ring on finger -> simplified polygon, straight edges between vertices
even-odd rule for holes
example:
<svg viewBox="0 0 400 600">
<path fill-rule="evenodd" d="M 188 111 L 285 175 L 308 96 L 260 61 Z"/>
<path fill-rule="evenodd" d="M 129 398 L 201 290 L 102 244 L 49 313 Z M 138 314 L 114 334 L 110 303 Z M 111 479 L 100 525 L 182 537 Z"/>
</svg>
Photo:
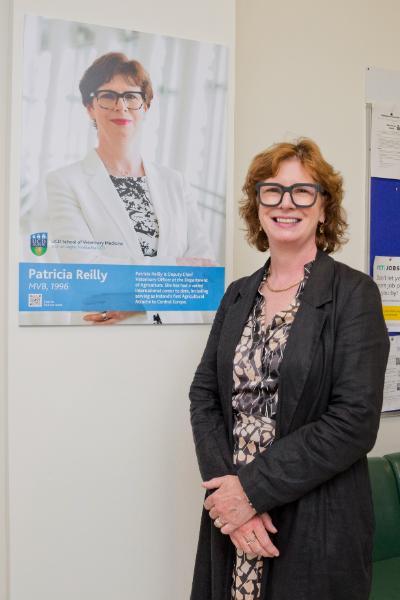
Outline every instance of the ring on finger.
<svg viewBox="0 0 400 600">
<path fill-rule="evenodd" d="M 221 520 L 220 517 L 218 517 L 214 520 L 214 524 L 217 528 L 221 528 L 225 525 L 224 524 Z"/>
<path fill-rule="evenodd" d="M 256 536 L 251 537 L 253 538 L 245 538 L 246 543 L 249 545 L 252 543 L 253 543 L 257 540 Z"/>
<path fill-rule="evenodd" d="M 103 311 L 101 314 L 103 322 L 104 321 L 108 320 L 108 315 L 107 311 Z"/>
</svg>

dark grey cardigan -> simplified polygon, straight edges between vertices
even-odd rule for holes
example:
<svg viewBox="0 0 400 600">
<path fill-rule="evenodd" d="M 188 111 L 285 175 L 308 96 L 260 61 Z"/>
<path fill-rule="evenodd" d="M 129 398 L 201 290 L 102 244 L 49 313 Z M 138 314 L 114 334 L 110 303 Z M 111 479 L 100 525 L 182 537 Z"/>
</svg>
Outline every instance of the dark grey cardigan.
<svg viewBox="0 0 400 600">
<path fill-rule="evenodd" d="M 261 600 L 368 600 L 370 586 L 373 525 L 373 513 L 367 467 L 366 454 L 374 445 L 379 424 L 385 370 L 389 345 L 378 289 L 368 276 L 334 260 L 323 252 L 319 251 L 291 330 L 282 362 L 276 432 L 276 440 L 270 448 L 236 473 L 257 512 L 269 511 L 278 529 L 273 541 L 280 550 L 280 558 L 266 559 Z M 203 479 L 236 472 L 232 460 L 232 381 L 234 352 L 263 275 L 264 267 L 252 275 L 233 282 L 224 295 L 190 391 L 192 426 L 199 466 Z M 228 536 L 221 534 L 204 510 L 202 518 L 191 600 L 229 600 L 234 549 Z"/>
</svg>

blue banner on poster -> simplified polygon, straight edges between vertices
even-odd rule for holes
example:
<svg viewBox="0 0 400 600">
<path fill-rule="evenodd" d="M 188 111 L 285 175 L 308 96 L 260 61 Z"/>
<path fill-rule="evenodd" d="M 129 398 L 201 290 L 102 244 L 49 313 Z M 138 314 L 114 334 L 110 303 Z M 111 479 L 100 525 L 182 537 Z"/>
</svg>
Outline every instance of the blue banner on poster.
<svg viewBox="0 0 400 600">
<path fill-rule="evenodd" d="M 117 310 L 123 311 L 216 311 L 224 291 L 224 267 L 162 266 L 88 264 L 20 263 L 19 278 L 19 310 L 32 312 L 43 311 L 74 312 Z"/>
</svg>

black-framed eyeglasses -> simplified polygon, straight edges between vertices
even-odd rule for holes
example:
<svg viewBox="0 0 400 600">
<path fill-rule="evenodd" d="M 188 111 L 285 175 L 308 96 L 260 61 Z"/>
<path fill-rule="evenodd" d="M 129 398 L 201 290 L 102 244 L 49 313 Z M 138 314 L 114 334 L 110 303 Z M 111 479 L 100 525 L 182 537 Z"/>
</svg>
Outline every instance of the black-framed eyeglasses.
<svg viewBox="0 0 400 600">
<path fill-rule="evenodd" d="M 90 98 L 96 98 L 99 105 L 102 109 L 112 110 L 116 108 L 120 98 L 122 98 L 127 109 L 139 110 L 143 106 L 145 98 L 144 92 L 138 91 L 128 91 L 121 93 L 106 89 L 101 89 L 90 94 Z"/>
<path fill-rule="evenodd" d="M 317 183 L 295 183 L 290 186 L 283 186 L 282 184 L 273 182 L 258 182 L 256 185 L 257 198 L 261 205 L 268 207 L 275 207 L 280 205 L 286 192 L 288 192 L 295 207 L 302 208 L 307 208 L 313 206 L 317 199 L 318 193 L 324 194 L 325 192 L 321 185 Z"/>
</svg>

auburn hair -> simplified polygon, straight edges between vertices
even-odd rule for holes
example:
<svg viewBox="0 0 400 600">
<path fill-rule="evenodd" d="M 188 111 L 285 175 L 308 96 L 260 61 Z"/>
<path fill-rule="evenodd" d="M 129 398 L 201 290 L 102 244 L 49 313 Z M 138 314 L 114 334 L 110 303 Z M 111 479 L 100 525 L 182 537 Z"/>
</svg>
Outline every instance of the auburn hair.
<svg viewBox="0 0 400 600">
<path fill-rule="evenodd" d="M 246 236 L 249 243 L 261 251 L 266 251 L 269 247 L 268 237 L 260 225 L 258 214 L 259 205 L 257 196 L 256 183 L 261 182 L 276 175 L 282 162 L 296 157 L 316 182 L 320 184 L 324 190 L 322 196 L 325 215 L 325 221 L 321 232 L 318 224 L 316 231 L 316 244 L 318 248 L 328 253 L 335 251 L 346 242 L 345 234 L 347 227 L 346 216 L 342 203 L 344 193 L 342 176 L 324 159 L 318 145 L 309 138 L 301 138 L 292 143 L 285 142 L 275 144 L 255 156 L 250 164 L 242 190 L 243 194 L 239 211 L 246 225 Z"/>
<path fill-rule="evenodd" d="M 124 53 L 110 52 L 99 57 L 88 67 L 79 83 L 83 106 L 88 106 L 92 104 L 93 100 L 91 94 L 95 92 L 102 86 L 118 75 L 122 75 L 127 80 L 140 87 L 145 96 L 144 103 L 148 109 L 153 98 L 153 88 L 149 75 L 140 62 L 128 58 Z"/>
</svg>

